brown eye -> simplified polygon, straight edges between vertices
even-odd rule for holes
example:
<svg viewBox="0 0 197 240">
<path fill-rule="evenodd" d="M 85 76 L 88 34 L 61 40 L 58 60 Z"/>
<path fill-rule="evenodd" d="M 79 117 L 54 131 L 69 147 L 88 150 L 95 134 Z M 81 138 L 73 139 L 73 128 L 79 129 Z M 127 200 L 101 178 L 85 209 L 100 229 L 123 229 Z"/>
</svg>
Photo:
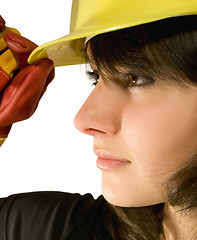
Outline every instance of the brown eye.
<svg viewBox="0 0 197 240">
<path fill-rule="evenodd" d="M 143 86 L 151 84 L 155 83 L 154 82 L 153 80 L 147 80 L 147 79 L 140 76 L 132 75 L 134 74 L 129 74 L 126 79 L 127 85 L 129 87 L 134 87 Z"/>
<path fill-rule="evenodd" d="M 143 79 L 137 76 L 133 75 L 129 75 L 128 77 L 127 75 L 127 84 L 130 86 L 136 86 L 140 85 L 144 83 Z"/>
</svg>

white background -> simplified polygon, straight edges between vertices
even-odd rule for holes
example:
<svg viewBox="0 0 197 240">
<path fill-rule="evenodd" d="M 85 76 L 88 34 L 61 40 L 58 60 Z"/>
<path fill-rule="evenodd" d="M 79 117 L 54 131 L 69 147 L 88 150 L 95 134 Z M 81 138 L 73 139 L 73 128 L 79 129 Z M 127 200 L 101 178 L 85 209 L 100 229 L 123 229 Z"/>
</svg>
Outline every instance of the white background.
<svg viewBox="0 0 197 240">
<path fill-rule="evenodd" d="M 93 140 L 91 136 L 86 136 L 75 129 L 73 122 L 74 117 L 92 89 L 90 81 L 86 79 L 84 66 L 56 67 L 56 76 L 42 99 L 36 112 L 29 120 L 14 124 L 7 140 L 0 149 L 0 197 L 6 196 L 14 193 L 34 191 L 50 190 L 70 192 L 78 192 L 82 194 L 89 192 L 95 197 L 101 194 L 101 175 L 100 171 L 96 166 L 96 157 L 93 151 Z M 71 8 L 71 0 L 35 0 L 31 1 L 23 0 L 7 0 L 1 2 L 1 15 L 6 20 L 7 26 L 17 28 L 23 36 L 33 41 L 39 45 L 62 36 L 68 34 Z"/>
</svg>

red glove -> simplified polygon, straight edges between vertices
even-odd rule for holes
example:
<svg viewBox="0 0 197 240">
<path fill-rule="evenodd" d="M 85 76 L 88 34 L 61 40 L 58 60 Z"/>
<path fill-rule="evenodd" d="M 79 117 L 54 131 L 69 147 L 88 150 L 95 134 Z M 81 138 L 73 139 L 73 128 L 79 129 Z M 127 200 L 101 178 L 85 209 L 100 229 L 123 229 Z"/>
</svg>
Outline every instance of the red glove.
<svg viewBox="0 0 197 240">
<path fill-rule="evenodd" d="M 54 70 L 53 63 L 50 59 L 45 59 L 41 60 L 33 65 L 28 66 L 27 60 L 29 55 L 32 51 L 37 45 L 25 38 L 15 33 L 11 32 L 6 32 L 3 36 L 17 63 L 20 70 L 16 75 L 15 73 L 11 80 L 9 75 L 6 76 L 7 81 L 1 81 L 1 73 L 0 76 L 0 138 L 2 138 L 2 142 L 7 136 L 10 130 L 13 123 L 24 120 L 28 118 L 33 114 L 37 107 L 40 99 L 45 91 L 49 83 L 53 80 L 54 76 Z M 3 75 L 5 76 L 5 71 Z"/>
<path fill-rule="evenodd" d="M 4 87 L 11 79 L 13 75 L 13 73 L 18 67 L 13 55 L 10 50 L 7 46 L 7 43 L 4 41 L 3 36 L 7 31 L 11 31 L 19 34 L 19 32 L 15 29 L 6 27 L 4 19 L 0 16 L 0 93 Z"/>
</svg>

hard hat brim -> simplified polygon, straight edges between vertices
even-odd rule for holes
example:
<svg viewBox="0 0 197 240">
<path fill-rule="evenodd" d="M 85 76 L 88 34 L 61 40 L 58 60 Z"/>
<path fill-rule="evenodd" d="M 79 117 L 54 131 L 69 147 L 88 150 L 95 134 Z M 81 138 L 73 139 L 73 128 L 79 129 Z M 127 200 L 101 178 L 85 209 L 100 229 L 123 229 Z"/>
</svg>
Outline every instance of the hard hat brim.
<svg viewBox="0 0 197 240">
<path fill-rule="evenodd" d="M 187 15 L 197 15 L 197 4 L 196 0 L 192 0 L 182 1 L 177 5 L 176 1 L 169 0 L 169 5 L 162 5 L 164 1 L 160 2 L 157 0 L 152 0 L 154 3 L 154 8 L 148 7 L 148 10 L 141 7 L 141 11 L 139 15 L 137 11 L 133 11 L 140 8 L 139 1 L 129 0 L 121 0 L 118 4 L 123 1 L 128 3 L 120 6 L 124 6 L 123 13 L 127 11 L 127 15 L 125 14 L 122 18 L 115 15 L 115 18 L 113 19 L 115 10 L 118 15 L 120 11 L 118 8 L 112 11 L 110 17 L 106 20 L 106 15 L 103 19 L 103 11 L 107 16 L 110 14 L 109 9 L 113 6 L 109 4 L 107 9 L 103 9 L 107 2 L 103 0 L 99 0 L 99 4 L 104 1 L 99 13 L 97 8 L 90 16 L 86 13 L 84 9 L 78 10 L 80 4 L 81 8 L 87 6 L 83 6 L 82 1 L 87 2 L 90 0 L 74 0 L 73 2 L 74 4 L 72 8 L 71 23 L 70 34 L 58 39 L 44 44 L 35 49 L 31 54 L 28 60 L 29 64 L 31 64 L 43 58 L 49 58 L 53 61 L 55 66 L 72 65 L 85 63 L 87 61 L 84 57 L 85 41 L 86 37 L 112 31 L 134 26 L 142 24 L 148 23 L 167 18 L 171 17 Z M 136 9 L 133 10 L 134 6 L 134 2 L 136 5 Z M 130 9 L 125 8 L 130 4 Z M 96 19 L 96 13 L 99 17 Z M 111 1 L 113 0 L 108 0 L 108 4 Z M 132 8 L 132 15 L 130 12 Z M 79 14 L 83 14 L 82 16 Z M 95 22 L 94 20 L 98 20 Z"/>
</svg>

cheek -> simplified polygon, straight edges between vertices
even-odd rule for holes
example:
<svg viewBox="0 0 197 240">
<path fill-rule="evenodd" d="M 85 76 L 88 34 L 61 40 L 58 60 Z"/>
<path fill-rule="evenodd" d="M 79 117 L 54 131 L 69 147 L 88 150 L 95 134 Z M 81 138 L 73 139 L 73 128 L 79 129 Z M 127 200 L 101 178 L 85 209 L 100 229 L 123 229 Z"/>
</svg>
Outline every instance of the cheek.
<svg viewBox="0 0 197 240">
<path fill-rule="evenodd" d="M 125 132 L 125 141 L 131 157 L 139 174 L 139 175 L 148 176 L 168 175 L 170 171 L 172 171 L 178 167 L 183 161 L 188 158 L 196 144 L 196 116 L 194 109 L 183 108 L 181 103 L 173 104 L 168 103 L 161 105 L 162 104 L 154 105 L 148 104 L 148 105 L 132 107 L 132 111 L 128 108 L 124 115 L 122 125 Z"/>
</svg>

